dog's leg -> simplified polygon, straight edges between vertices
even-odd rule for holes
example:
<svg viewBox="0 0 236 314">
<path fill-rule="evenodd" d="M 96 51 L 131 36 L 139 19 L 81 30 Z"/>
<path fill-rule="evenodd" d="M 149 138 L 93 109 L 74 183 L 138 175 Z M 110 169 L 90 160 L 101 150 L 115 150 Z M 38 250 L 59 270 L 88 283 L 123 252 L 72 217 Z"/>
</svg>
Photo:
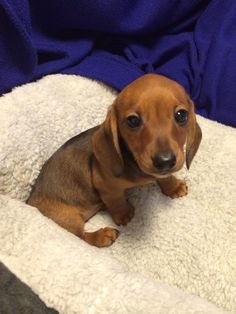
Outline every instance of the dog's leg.
<svg viewBox="0 0 236 314">
<path fill-rule="evenodd" d="M 107 227 L 108 228 L 102 228 L 94 232 L 85 232 L 84 229 L 85 221 L 81 212 L 85 211 L 81 208 L 65 204 L 59 201 L 50 200 L 44 200 L 37 201 L 32 201 L 28 204 L 36 207 L 46 216 L 51 219 L 59 225 L 87 242 L 92 245 L 99 247 L 106 247 L 111 245 L 115 241 L 118 236 L 118 232 L 116 229 Z"/>
<path fill-rule="evenodd" d="M 84 240 L 88 243 L 95 246 L 100 247 L 107 247 L 111 245 L 117 238 L 119 234 L 118 230 L 108 227 L 104 227 L 106 228 L 102 228 L 94 232 L 84 232 L 83 237 Z"/>
<path fill-rule="evenodd" d="M 171 176 L 164 178 L 158 178 L 157 181 L 161 189 L 162 193 L 172 198 L 176 198 L 181 197 L 187 195 L 188 191 L 188 188 L 185 182 L 185 181 L 178 179 L 175 176 L 171 175 Z"/>
<path fill-rule="evenodd" d="M 124 192 L 125 191 L 123 191 L 119 193 L 118 194 L 116 190 L 115 193 L 103 195 L 101 195 L 103 201 L 107 207 L 107 210 L 110 214 L 114 222 L 118 225 L 126 225 L 133 218 L 134 214 L 134 207 L 130 204 L 128 202 L 125 197 Z"/>
</svg>

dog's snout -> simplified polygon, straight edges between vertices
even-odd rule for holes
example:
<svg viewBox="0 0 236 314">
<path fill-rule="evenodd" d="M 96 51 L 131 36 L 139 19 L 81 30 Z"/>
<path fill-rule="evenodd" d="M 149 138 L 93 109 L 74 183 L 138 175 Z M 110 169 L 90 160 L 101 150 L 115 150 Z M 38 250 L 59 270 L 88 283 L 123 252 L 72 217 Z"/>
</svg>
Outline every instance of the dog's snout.
<svg viewBox="0 0 236 314">
<path fill-rule="evenodd" d="M 176 162 L 176 155 L 171 152 L 167 152 L 165 153 L 161 153 L 154 157 L 153 162 L 154 167 L 161 171 L 167 171 L 171 169 L 175 166 Z"/>
</svg>

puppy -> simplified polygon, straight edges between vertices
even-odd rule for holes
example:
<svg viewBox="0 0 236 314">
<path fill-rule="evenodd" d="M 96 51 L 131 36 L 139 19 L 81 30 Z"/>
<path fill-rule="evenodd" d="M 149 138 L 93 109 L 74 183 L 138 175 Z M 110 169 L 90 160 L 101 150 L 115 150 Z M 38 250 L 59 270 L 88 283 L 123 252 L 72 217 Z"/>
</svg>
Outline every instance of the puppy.
<svg viewBox="0 0 236 314">
<path fill-rule="evenodd" d="M 92 245 L 99 247 L 105 247 L 111 245 L 118 236 L 118 232 L 113 228 L 102 228 L 94 232 L 84 232 L 84 223 L 101 209 L 107 209 L 116 225 L 126 225 L 134 215 L 134 207 L 126 201 L 125 191 L 130 188 L 155 182 L 159 184 L 162 192 L 172 198 L 183 196 L 187 194 L 187 185 L 172 175 L 183 167 L 185 160 L 188 169 L 199 146 L 201 139 L 201 130 L 196 121 L 193 104 L 183 88 L 176 82 L 160 75 L 152 74 L 147 74 L 136 80 L 129 85 L 119 94 L 114 103 L 109 109 L 105 121 L 100 125 L 90 129 L 72 138 L 56 151 L 44 165 L 32 191 L 27 203 L 38 208 L 45 215 L 61 226 Z"/>
</svg>

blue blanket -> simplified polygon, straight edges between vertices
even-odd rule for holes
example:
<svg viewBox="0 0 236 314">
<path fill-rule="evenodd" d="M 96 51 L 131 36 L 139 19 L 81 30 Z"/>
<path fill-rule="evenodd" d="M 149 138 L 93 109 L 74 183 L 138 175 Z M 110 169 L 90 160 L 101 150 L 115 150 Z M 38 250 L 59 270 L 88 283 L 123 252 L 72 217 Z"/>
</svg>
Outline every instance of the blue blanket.
<svg viewBox="0 0 236 314">
<path fill-rule="evenodd" d="M 204 116 L 224 123 L 229 125 L 236 126 L 236 1 L 230 0 L 197 0 L 187 1 L 136 0 L 130 1 L 120 0 L 0 0 L 0 94 L 10 91 L 12 87 L 34 80 L 51 73 L 67 73 L 78 74 L 104 81 L 119 90 L 136 78 L 145 73 L 152 72 L 163 74 L 179 82 L 184 86 L 195 101 L 197 112 Z"/>
</svg>

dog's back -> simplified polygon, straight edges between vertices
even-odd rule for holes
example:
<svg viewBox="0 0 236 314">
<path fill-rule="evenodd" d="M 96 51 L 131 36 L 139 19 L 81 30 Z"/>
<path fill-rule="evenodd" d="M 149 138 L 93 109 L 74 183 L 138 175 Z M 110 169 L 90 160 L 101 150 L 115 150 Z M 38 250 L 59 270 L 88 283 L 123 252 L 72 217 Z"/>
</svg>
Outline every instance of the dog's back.
<svg viewBox="0 0 236 314">
<path fill-rule="evenodd" d="M 35 205 L 35 201 L 43 199 L 59 200 L 67 204 L 75 206 L 79 205 L 82 206 L 89 206 L 95 204 L 99 201 L 99 197 L 93 187 L 91 170 L 92 144 L 91 140 L 92 134 L 96 131 L 97 127 L 88 130 L 72 138 L 59 148 L 44 165 L 39 176 L 36 181 L 35 185 L 33 188 L 27 203 L 31 205 Z"/>
</svg>

